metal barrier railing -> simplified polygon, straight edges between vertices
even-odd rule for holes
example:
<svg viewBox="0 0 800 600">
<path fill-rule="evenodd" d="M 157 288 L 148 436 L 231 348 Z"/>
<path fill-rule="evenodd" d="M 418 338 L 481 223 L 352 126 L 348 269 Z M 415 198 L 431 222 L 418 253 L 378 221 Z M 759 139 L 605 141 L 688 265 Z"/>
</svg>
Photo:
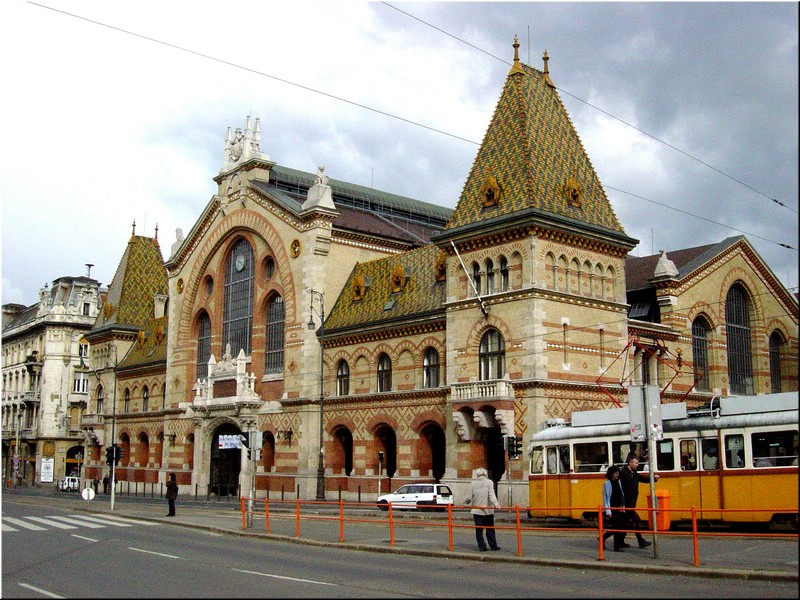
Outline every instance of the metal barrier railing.
<svg viewBox="0 0 800 600">
<path fill-rule="evenodd" d="M 389 502 L 385 515 L 378 518 L 372 515 L 357 514 L 354 509 L 377 508 L 374 503 L 289 500 L 254 499 L 241 496 L 240 503 L 243 531 L 251 527 L 254 515 L 264 516 L 266 534 L 272 533 L 272 520 L 294 520 L 294 538 L 301 538 L 302 522 L 324 521 L 338 524 L 338 542 L 346 542 L 346 524 L 367 524 L 388 529 L 390 547 L 396 544 L 396 530 L 400 527 L 424 526 L 429 528 L 446 530 L 447 550 L 454 551 L 454 532 L 460 529 L 475 529 L 469 510 L 475 508 L 490 508 L 472 506 L 446 505 L 446 518 L 441 520 L 405 518 L 399 520 L 395 518 L 395 507 Z M 517 556 L 523 556 L 523 535 L 555 531 L 586 532 L 598 540 L 597 561 L 605 561 L 603 534 L 617 532 L 647 534 L 658 536 L 692 537 L 692 566 L 700 566 L 699 539 L 706 537 L 735 536 L 740 537 L 762 537 L 798 539 L 798 532 L 765 533 L 699 531 L 698 524 L 703 512 L 695 507 L 691 509 L 691 532 L 657 529 L 656 512 L 678 512 L 678 509 L 641 508 L 636 510 L 648 511 L 650 528 L 629 528 L 621 529 L 605 528 L 603 520 L 605 507 L 585 507 L 585 511 L 597 511 L 597 527 L 559 527 L 524 524 L 521 515 L 529 512 L 530 508 L 517 505 L 508 508 L 495 509 L 497 513 L 512 513 L 511 524 L 495 523 L 494 528 L 499 531 L 509 531 L 514 533 Z M 705 512 L 721 513 L 726 512 L 765 512 L 767 509 L 713 509 Z M 328 515 L 308 511 L 331 506 L 338 506 L 337 512 Z M 798 516 L 797 509 L 770 510 L 777 512 Z M 463 513 L 463 521 L 470 517 L 468 523 L 457 522 L 456 517 Z M 658 547 L 656 543 L 654 550 L 657 559 Z M 284 510 L 269 510 L 281 506 Z M 610 510 L 630 510 L 624 508 Z"/>
</svg>

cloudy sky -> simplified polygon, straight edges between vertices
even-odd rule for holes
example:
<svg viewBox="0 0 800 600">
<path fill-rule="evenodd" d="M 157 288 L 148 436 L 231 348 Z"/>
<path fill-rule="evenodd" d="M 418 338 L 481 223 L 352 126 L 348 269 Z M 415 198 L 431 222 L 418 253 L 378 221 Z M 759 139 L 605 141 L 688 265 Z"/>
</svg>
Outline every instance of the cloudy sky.
<svg viewBox="0 0 800 600">
<path fill-rule="evenodd" d="M 513 57 L 513 38 L 519 35 L 521 60 L 541 70 L 543 50 L 548 51 L 550 72 L 626 233 L 640 241 L 637 256 L 716 242 L 744 233 L 785 286 L 798 289 L 798 3 L 642 3 L 261 1 L 200 2 L 196 1 L 5 0 L 0 8 L 3 66 L 2 131 L 5 139 L 0 176 L 2 207 L 2 303 L 33 304 L 42 285 L 64 275 L 86 275 L 85 263 L 95 264 L 90 274 L 104 285 L 110 284 L 135 221 L 137 234 L 153 235 L 157 224 L 162 251 L 167 254 L 179 227 L 188 232 L 217 187 L 212 179 L 221 169 L 226 128 L 243 126 L 248 113 L 262 120 L 262 151 L 279 164 L 311 172 L 323 164 L 331 177 L 454 208 L 498 100 Z"/>
</svg>

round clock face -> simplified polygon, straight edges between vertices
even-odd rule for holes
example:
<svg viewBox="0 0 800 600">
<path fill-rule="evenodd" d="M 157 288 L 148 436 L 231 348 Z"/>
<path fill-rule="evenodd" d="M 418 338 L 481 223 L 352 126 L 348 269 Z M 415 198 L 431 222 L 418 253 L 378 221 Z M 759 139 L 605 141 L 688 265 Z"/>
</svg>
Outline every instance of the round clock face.
<svg viewBox="0 0 800 600">
<path fill-rule="evenodd" d="M 243 254 L 241 254 L 236 257 L 235 262 L 235 267 L 236 271 L 242 271 L 245 265 L 245 258 Z"/>
</svg>

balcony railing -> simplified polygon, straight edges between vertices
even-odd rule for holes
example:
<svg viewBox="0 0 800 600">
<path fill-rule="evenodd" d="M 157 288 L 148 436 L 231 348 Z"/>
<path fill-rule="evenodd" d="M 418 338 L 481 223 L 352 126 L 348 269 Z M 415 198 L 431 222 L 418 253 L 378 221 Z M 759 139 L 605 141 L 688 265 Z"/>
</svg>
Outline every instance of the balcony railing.
<svg viewBox="0 0 800 600">
<path fill-rule="evenodd" d="M 514 396 L 513 387 L 508 379 L 498 379 L 459 383 L 450 384 L 451 392 L 452 401 L 463 401 L 487 399 L 513 399 Z"/>
</svg>

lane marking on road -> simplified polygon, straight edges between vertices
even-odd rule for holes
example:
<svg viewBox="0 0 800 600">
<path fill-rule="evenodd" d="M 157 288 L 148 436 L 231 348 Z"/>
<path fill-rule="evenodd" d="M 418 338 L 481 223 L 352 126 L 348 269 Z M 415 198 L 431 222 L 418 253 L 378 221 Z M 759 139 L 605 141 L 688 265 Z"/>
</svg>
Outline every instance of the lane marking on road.
<svg viewBox="0 0 800 600">
<path fill-rule="evenodd" d="M 69 515 L 70 517 L 108 525 L 120 527 L 131 527 L 132 525 L 127 523 L 119 522 L 114 520 L 110 520 L 104 517 L 99 517 L 81 514 L 79 515 Z"/>
<path fill-rule="evenodd" d="M 337 586 L 338 584 L 313 580 L 278 575 L 232 568 L 233 571 L 242 572 L 240 573 L 250 574 L 279 579 L 320 585 Z"/>
<path fill-rule="evenodd" d="M 71 525 L 57 521 L 47 518 L 38 517 L 32 516 L 27 516 L 26 519 L 54 527 L 62 529 L 77 529 L 78 527 L 74 525 Z"/>
<path fill-rule="evenodd" d="M 47 529 L 23 520 L 12 517 L 2 517 L 3 521 L 29 530 L 40 531 L 44 531 Z"/>
<path fill-rule="evenodd" d="M 24 583 L 17 583 L 22 587 L 29 589 L 51 598 L 64 598 L 64 597 L 31 585 Z"/>
<path fill-rule="evenodd" d="M 19 530 L 3 523 L 2 522 L 2 526 L 0 529 L 1 531 L 10 532 L 15 532 L 19 531 Z"/>
<path fill-rule="evenodd" d="M 144 553 L 151 554 L 168 558 L 181 559 L 181 557 L 153 551 L 132 547 L 128 547 L 128 549 L 134 551 Z"/>
<path fill-rule="evenodd" d="M 100 540 L 96 539 L 87 537 L 76 534 L 70 534 L 74 537 L 88 541 L 93 542 L 97 542 Z"/>
</svg>

